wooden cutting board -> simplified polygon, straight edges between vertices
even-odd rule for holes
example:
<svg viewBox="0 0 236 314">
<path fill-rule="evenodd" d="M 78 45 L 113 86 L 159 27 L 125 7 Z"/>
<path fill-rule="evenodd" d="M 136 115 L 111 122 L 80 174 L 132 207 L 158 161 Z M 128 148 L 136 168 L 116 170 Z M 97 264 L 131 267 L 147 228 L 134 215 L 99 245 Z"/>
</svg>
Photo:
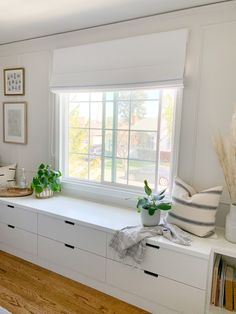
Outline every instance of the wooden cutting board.
<svg viewBox="0 0 236 314">
<path fill-rule="evenodd" d="M 14 187 L 11 187 L 7 188 L 0 188 L 0 197 L 20 197 L 30 195 L 33 193 L 33 190 L 29 188 L 22 188 Z"/>
</svg>

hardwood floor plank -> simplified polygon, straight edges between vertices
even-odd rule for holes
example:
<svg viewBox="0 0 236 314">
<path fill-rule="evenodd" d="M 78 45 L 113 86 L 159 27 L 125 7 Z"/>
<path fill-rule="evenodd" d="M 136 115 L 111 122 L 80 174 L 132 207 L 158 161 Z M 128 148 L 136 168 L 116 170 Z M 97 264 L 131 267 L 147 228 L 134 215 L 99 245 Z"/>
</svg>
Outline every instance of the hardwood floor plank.
<svg viewBox="0 0 236 314">
<path fill-rule="evenodd" d="M 14 314 L 93 314 L 145 314 L 147 312 L 130 305 L 117 299 L 102 293 L 96 290 L 57 274 L 13 256 L 4 252 L 0 251 L 0 306 L 4 307 Z"/>
</svg>

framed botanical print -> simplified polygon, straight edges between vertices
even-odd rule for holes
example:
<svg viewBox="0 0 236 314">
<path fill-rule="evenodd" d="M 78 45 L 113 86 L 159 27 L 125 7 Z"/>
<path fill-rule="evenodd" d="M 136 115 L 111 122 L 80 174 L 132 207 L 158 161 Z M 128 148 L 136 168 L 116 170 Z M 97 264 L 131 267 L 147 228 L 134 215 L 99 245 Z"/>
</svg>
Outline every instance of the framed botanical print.
<svg viewBox="0 0 236 314">
<path fill-rule="evenodd" d="M 4 69 L 4 95 L 8 96 L 13 95 L 24 95 L 25 91 L 25 72 L 24 68 L 10 68 L 8 69 Z"/>
<path fill-rule="evenodd" d="M 3 138 L 4 142 L 9 143 L 13 143 L 26 144 L 27 142 L 27 103 L 25 102 L 7 102 L 3 103 Z"/>
</svg>

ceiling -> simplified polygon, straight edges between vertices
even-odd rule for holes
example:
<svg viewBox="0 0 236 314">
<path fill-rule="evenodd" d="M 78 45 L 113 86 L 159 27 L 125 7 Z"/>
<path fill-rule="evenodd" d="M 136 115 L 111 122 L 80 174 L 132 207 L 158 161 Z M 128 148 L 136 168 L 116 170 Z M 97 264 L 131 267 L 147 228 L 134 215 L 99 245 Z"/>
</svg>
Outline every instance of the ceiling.
<svg viewBox="0 0 236 314">
<path fill-rule="evenodd" d="M 23 40 L 68 31 L 111 23 L 161 13 L 220 2 L 225 2 L 221 0 L 6 0 L 0 0 L 0 44 Z"/>
</svg>

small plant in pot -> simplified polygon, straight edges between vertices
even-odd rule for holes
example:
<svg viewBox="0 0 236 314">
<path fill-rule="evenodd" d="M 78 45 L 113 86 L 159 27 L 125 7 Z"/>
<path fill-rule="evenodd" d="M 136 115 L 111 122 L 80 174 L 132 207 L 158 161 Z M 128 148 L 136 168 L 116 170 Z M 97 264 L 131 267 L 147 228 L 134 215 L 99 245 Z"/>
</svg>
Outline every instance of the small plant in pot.
<svg viewBox="0 0 236 314">
<path fill-rule="evenodd" d="M 38 168 L 38 170 L 36 176 L 35 175 L 31 184 L 31 188 L 35 191 L 35 196 L 38 198 L 47 198 L 52 197 L 54 192 L 60 192 L 61 190 L 61 181 L 60 183 L 61 172 L 56 170 L 52 169 L 50 165 L 41 164 Z"/>
<path fill-rule="evenodd" d="M 138 212 L 141 212 L 141 216 L 142 224 L 145 226 L 154 226 L 158 225 L 160 221 L 161 211 L 162 210 L 166 211 L 167 210 L 171 209 L 171 203 L 169 202 L 164 202 L 165 194 L 166 189 L 165 189 L 160 192 L 156 194 L 153 194 L 152 190 L 149 186 L 147 180 L 144 180 L 144 189 L 146 196 L 142 197 L 138 199 L 137 206 Z"/>
</svg>

